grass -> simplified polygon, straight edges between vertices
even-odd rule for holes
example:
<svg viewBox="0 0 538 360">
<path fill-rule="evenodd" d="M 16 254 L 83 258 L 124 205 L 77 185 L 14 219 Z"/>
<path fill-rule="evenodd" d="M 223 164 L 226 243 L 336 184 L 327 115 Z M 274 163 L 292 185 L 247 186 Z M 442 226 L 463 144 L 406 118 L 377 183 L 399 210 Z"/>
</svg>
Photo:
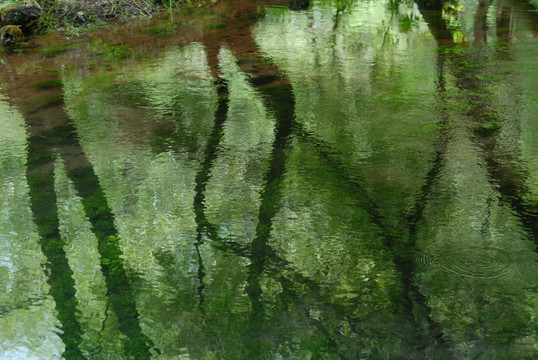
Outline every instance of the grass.
<svg viewBox="0 0 538 360">
<path fill-rule="evenodd" d="M 65 29 L 68 35 L 76 36 L 80 36 L 98 26 L 102 26 L 103 22 L 108 19 L 116 19 L 145 16 L 151 15 L 155 10 L 164 9 L 172 13 L 182 4 L 188 4 L 194 2 L 193 0 L 108 0 L 104 3 L 99 1 L 91 2 L 76 1 L 72 4 L 67 6 L 51 0 L 40 0 L 39 2 L 43 10 L 43 14 L 36 24 L 34 32 L 39 33 L 45 33 L 61 27 Z M 2 3 L 1 7 L 5 7 L 7 3 L 14 3 L 21 2 L 21 0 L 11 0 L 6 3 Z"/>
<path fill-rule="evenodd" d="M 9 0 L 5 1 L 2 1 L 0 4 L 0 13 L 2 9 L 7 8 L 16 4 L 23 2 L 25 0 Z"/>
<path fill-rule="evenodd" d="M 217 0 L 111 0 L 90 2 L 81 0 L 72 2 L 68 4 L 59 2 L 52 0 L 37 0 L 43 11 L 41 16 L 33 27 L 33 32 L 37 34 L 43 34 L 59 28 L 65 29 L 67 35 L 79 37 L 92 30 L 103 25 L 105 20 L 149 16 L 153 13 L 162 10 L 167 10 L 172 14 L 183 4 L 190 4 L 198 2 L 217 2 Z M 0 2 L 0 15 L 3 9 L 30 0 L 8 0 Z M 220 28 L 223 24 L 215 24 L 212 28 Z"/>
</svg>

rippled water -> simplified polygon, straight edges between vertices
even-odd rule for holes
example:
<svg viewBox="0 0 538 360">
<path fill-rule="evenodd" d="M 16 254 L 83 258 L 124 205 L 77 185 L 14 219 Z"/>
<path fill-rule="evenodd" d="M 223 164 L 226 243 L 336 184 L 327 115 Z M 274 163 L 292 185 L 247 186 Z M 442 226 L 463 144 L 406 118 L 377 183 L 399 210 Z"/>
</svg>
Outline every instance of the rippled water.
<svg viewBox="0 0 538 360">
<path fill-rule="evenodd" d="M 328 1 L 254 2 L 238 0 L 170 17 L 116 25 L 64 42 L 59 34 L 32 40 L 20 53 L 2 53 L 0 112 L 0 359 L 416 359 L 535 359 L 538 355 L 538 75 L 538 3 L 519 1 Z"/>
</svg>

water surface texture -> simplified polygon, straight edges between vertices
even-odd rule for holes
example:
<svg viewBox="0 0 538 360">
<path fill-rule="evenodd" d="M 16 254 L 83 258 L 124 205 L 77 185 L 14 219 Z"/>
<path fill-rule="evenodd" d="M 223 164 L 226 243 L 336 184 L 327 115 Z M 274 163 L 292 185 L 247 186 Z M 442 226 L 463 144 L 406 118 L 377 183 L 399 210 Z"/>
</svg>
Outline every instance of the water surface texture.
<svg viewBox="0 0 538 360">
<path fill-rule="evenodd" d="M 179 14 L 112 26 L 65 42 L 65 35 L 54 34 L 32 40 L 19 52 L 2 54 L 0 121 L 0 359 L 7 359 L 412 359 L 537 359 L 538 351 L 538 3 L 512 0 L 409 1 L 379 0 L 246 1 L 237 0 Z"/>
</svg>

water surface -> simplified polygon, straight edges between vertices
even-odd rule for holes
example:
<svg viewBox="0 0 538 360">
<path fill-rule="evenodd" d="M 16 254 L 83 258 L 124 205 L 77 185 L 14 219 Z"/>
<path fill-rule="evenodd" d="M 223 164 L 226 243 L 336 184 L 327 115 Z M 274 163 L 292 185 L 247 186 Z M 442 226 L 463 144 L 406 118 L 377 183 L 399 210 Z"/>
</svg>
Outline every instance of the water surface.
<svg viewBox="0 0 538 360">
<path fill-rule="evenodd" d="M 0 280 L 0 359 L 535 359 L 538 355 L 538 271 L 536 250 L 538 235 L 538 78 L 537 74 L 538 12 L 532 2 L 496 0 L 436 3 L 424 1 L 271 1 L 255 3 L 247 1 L 222 2 L 199 11 L 111 26 L 66 42 L 61 32 L 33 40 L 20 52 L 2 54 L 0 177 Z"/>
</svg>

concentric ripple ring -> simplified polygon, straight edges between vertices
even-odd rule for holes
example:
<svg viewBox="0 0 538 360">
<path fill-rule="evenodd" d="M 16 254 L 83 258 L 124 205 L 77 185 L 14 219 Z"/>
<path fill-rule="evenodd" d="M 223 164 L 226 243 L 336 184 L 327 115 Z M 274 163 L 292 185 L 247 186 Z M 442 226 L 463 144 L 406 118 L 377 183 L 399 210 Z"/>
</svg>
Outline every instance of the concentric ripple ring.
<svg viewBox="0 0 538 360">
<path fill-rule="evenodd" d="M 418 265 L 421 270 L 438 269 L 457 275 L 477 279 L 494 279 L 509 278 L 512 273 L 518 271 L 519 265 L 512 255 L 505 250 L 496 247 L 490 246 L 481 247 L 477 246 L 462 247 L 452 246 L 443 246 L 439 247 L 431 247 L 424 251 L 418 259 Z"/>
</svg>

